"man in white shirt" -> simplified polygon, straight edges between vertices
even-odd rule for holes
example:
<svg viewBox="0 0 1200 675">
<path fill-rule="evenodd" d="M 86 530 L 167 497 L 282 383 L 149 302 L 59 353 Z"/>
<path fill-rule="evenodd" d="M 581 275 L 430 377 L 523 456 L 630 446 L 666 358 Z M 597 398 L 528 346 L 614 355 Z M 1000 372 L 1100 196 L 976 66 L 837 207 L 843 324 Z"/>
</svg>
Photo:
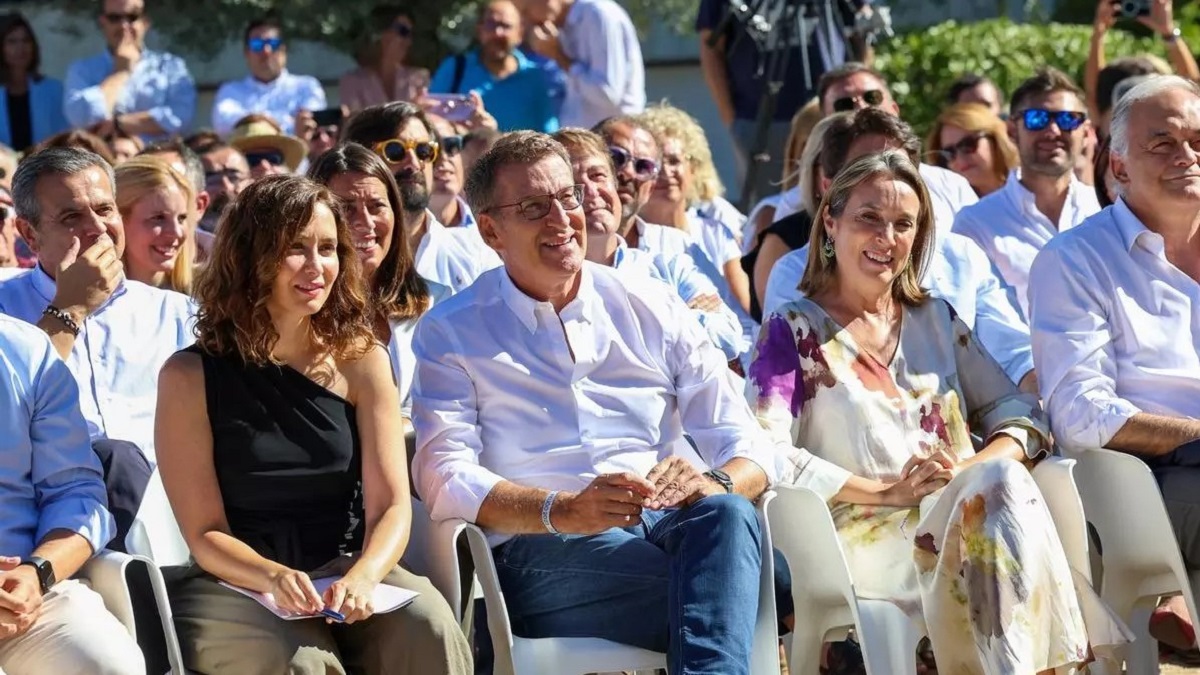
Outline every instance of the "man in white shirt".
<svg viewBox="0 0 1200 675">
<path fill-rule="evenodd" d="M 981 341 L 1013 381 L 1029 394 L 1037 392 L 1028 328 L 1016 309 L 1011 291 L 994 273 L 986 256 L 974 242 L 950 231 L 950 223 L 935 210 L 935 247 L 923 280 L 933 295 L 949 302 L 960 316 L 978 335 Z M 920 155 L 920 142 L 909 126 L 893 115 L 874 107 L 855 112 L 826 130 L 821 156 L 823 192 L 842 169 L 860 157 L 887 149 L 902 149 L 915 161 Z M 780 257 L 770 273 L 763 305 L 764 316 L 801 296 L 798 286 L 807 265 L 809 249 L 807 245 Z"/>
<path fill-rule="evenodd" d="M 589 128 L 611 116 L 642 112 L 646 102 L 644 65 L 637 32 L 627 12 L 613 0 L 517 0 L 526 22 L 531 27 L 526 45 L 535 52 L 556 62 L 566 76 L 566 91 L 559 117 L 561 126 Z"/>
<path fill-rule="evenodd" d="M 1074 168 L 1082 153 L 1089 126 L 1083 93 L 1067 75 L 1051 68 L 1045 68 L 1021 84 L 1014 92 L 1011 101 L 1010 135 L 1014 136 L 1020 155 L 1021 167 L 1010 174 L 1004 187 L 959 212 L 954 223 L 954 231 L 972 239 L 985 251 L 1002 278 L 1014 291 L 1023 315 L 1028 318 L 1027 292 L 1029 269 L 1041 248 L 1059 232 L 1073 227 L 1100 210 L 1094 189 L 1076 179 Z"/>
<path fill-rule="evenodd" d="M 295 75 L 286 70 L 287 52 L 280 24 L 274 19 L 257 19 L 248 25 L 244 35 L 244 53 L 250 74 L 245 79 L 223 83 L 216 93 L 212 115 L 213 128 L 221 135 L 227 135 L 239 120 L 250 114 L 264 114 L 272 118 L 286 134 L 294 134 L 296 116 L 301 110 L 312 111 L 326 109 L 326 96 L 323 88 L 316 78 L 304 75 Z"/>
<path fill-rule="evenodd" d="M 41 327 L 48 335 L 77 380 L 81 406 L 95 450 L 100 455 L 110 493 L 109 506 L 118 523 L 117 549 L 137 508 L 154 463 L 154 419 L 157 403 L 157 375 L 162 364 L 176 351 L 192 344 L 193 305 L 185 295 L 124 279 L 121 261 L 125 233 L 114 195 L 113 170 L 102 158 L 86 150 L 54 147 L 28 156 L 21 162 L 12 184 L 19 231 L 40 260 L 39 265 L 28 273 L 0 283 L 0 312 Z"/>
<path fill-rule="evenodd" d="M 1187 567 L 1200 570 L 1200 463 L 1194 448 L 1173 452 L 1177 448 L 1200 438 L 1200 248 L 1195 237 L 1200 225 L 1200 85 L 1176 76 L 1159 76 L 1136 86 L 1115 106 L 1111 124 L 1111 166 L 1121 197 L 1115 204 L 1051 240 L 1034 261 L 1030 275 L 1029 296 L 1034 353 L 1044 401 L 1057 442 L 1071 452 L 1104 447 L 1140 456 L 1154 468 Z"/>
<path fill-rule="evenodd" d="M 499 258 L 483 241 L 476 227 L 446 228 L 429 209 L 434 165 L 441 151 L 435 130 L 426 114 L 420 107 L 408 102 L 393 102 L 364 109 L 352 116 L 343 133 L 343 139 L 367 147 L 382 157 L 394 174 L 401 192 L 404 210 L 403 219 L 418 272 L 424 277 L 458 292 L 470 285 L 481 273 L 500 264 Z"/>
<path fill-rule="evenodd" d="M 466 190 L 486 242 L 500 252 L 505 267 L 487 272 L 469 289 L 435 306 L 419 323 L 413 343 L 419 364 L 414 391 L 414 421 L 419 441 L 413 466 L 415 483 L 434 519 L 462 518 L 486 528 L 515 634 L 527 637 L 598 637 L 668 653 L 668 671 L 748 674 L 761 563 L 758 525 L 752 503 L 779 473 L 781 453 L 772 448 L 743 398 L 724 375 L 726 363 L 676 296 L 633 283 L 612 269 L 585 261 L 586 230 L 581 187 L 575 184 L 569 157 L 563 147 L 540 133 L 520 132 L 503 137 L 471 170 Z M 712 470 L 702 473 L 671 450 L 686 430 Z"/>
</svg>

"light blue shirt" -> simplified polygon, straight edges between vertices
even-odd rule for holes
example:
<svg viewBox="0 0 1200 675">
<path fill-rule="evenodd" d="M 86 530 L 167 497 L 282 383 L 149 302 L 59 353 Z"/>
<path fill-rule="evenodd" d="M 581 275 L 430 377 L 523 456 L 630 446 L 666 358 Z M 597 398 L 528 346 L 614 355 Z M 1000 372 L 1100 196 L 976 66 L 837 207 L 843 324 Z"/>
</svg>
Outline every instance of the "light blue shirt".
<svg viewBox="0 0 1200 675">
<path fill-rule="evenodd" d="M 570 8 L 559 38 L 562 49 L 572 63 L 566 74 L 567 89 L 559 118 L 562 127 L 590 128 L 609 116 L 642 112 L 646 102 L 644 65 L 637 32 L 626 10 L 612 0 L 576 0 Z"/>
<path fill-rule="evenodd" d="M 672 288 L 685 303 L 690 303 L 699 296 L 710 295 L 719 297 L 718 289 L 710 279 L 699 269 L 690 255 L 684 254 L 667 257 L 637 249 L 629 249 L 622 240 L 615 254 L 613 267 L 622 272 L 644 273 Z M 737 317 L 727 305 L 723 305 L 715 312 L 692 310 L 712 341 L 730 360 L 736 359 L 750 348 Z"/>
<path fill-rule="evenodd" d="M 158 374 L 163 363 L 175 352 L 193 343 L 194 304 L 184 295 L 125 279 L 104 305 L 84 320 L 67 362 L 80 390 L 79 405 L 87 422 L 90 437 L 129 441 L 137 445 L 151 463 L 155 463 L 154 432 Z M 39 267 L 27 273 L 0 283 L 0 312 L 29 323 L 36 323 L 55 295 L 55 282 Z"/>
<path fill-rule="evenodd" d="M 126 84 L 110 112 L 100 85 L 113 72 L 113 56 L 106 50 L 97 55 L 76 61 L 66 70 L 64 114 L 73 127 L 85 127 L 110 118 L 115 114 L 148 112 L 164 131 L 163 137 L 179 134 L 188 129 L 194 115 L 196 103 L 196 87 L 185 61 L 176 55 L 147 49 L 143 51 Z"/>
<path fill-rule="evenodd" d="M 301 109 L 313 111 L 327 108 L 325 91 L 316 78 L 304 75 L 294 75 L 284 69 L 278 77 L 270 82 L 262 82 L 251 76 L 222 84 L 216 93 L 212 116 L 213 130 L 222 135 L 227 135 L 239 120 L 250 114 L 265 114 L 279 124 L 285 134 L 294 134 L 295 115 Z"/>
<path fill-rule="evenodd" d="M 52 530 L 66 530 L 83 536 L 97 552 L 114 536 L 115 522 L 106 508 L 106 493 L 99 461 L 92 449 L 78 403 L 78 388 L 66 365 L 59 359 L 48 337 L 38 328 L 0 314 L 0 365 L 5 373 L 0 391 L 0 555 L 26 558 Z"/>
<path fill-rule="evenodd" d="M 528 58 L 519 50 L 513 51 L 518 69 L 503 78 L 496 78 L 480 61 L 478 48 L 459 56 L 451 56 L 444 60 L 433 76 L 429 89 L 431 93 L 439 94 L 446 93 L 458 94 L 474 91 L 479 93 L 485 108 L 496 120 L 500 131 L 531 130 L 552 133 L 559 128 L 557 102 L 552 99 L 552 82 L 549 71 Z M 457 90 L 452 91 L 456 61 L 463 58 L 462 78 Z"/>
<path fill-rule="evenodd" d="M 64 90 L 62 82 L 52 78 L 44 77 L 40 80 L 28 79 L 27 90 L 31 129 L 31 142 L 36 145 L 52 135 L 66 130 L 70 127 L 63 113 Z M 0 142 L 12 147 L 12 131 L 10 123 L 10 111 L 8 107 L 7 87 L 0 87 Z"/>
</svg>

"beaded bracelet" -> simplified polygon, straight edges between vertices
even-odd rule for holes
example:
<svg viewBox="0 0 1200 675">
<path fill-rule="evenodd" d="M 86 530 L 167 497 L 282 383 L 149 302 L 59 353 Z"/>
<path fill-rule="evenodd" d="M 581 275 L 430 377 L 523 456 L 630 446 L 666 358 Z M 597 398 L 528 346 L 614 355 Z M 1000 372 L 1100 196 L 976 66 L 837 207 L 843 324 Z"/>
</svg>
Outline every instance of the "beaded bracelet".
<svg viewBox="0 0 1200 675">
<path fill-rule="evenodd" d="M 557 535 L 559 533 L 553 525 L 550 518 L 550 514 L 556 497 L 559 491 L 552 491 L 547 496 L 543 504 L 541 514 L 542 522 L 545 528 L 549 533 Z"/>
<path fill-rule="evenodd" d="M 59 321 L 73 336 L 78 337 L 80 330 L 79 324 L 66 312 L 52 305 L 45 308 L 43 312 L 43 316 L 49 316 Z"/>
</svg>

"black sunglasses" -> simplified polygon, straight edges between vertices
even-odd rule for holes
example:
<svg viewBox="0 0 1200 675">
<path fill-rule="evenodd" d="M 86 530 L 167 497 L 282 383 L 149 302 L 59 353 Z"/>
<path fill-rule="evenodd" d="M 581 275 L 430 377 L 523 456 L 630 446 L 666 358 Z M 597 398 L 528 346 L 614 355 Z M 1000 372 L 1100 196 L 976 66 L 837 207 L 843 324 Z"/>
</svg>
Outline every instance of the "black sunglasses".
<svg viewBox="0 0 1200 675">
<path fill-rule="evenodd" d="M 631 153 L 623 148 L 616 146 L 610 146 L 609 150 L 615 169 L 620 172 L 631 160 L 633 164 L 633 169 L 638 178 L 648 179 L 656 177 L 660 167 L 656 160 L 646 157 L 636 157 Z"/>
<path fill-rule="evenodd" d="M 490 207 L 483 212 L 488 212 L 506 208 L 515 207 L 526 220 L 534 221 L 545 217 L 550 211 L 554 201 L 560 203 L 564 210 L 570 211 L 580 207 L 583 194 L 583 185 L 577 184 L 555 193 L 528 197 L 518 202 Z"/>
<path fill-rule="evenodd" d="M 142 19 L 143 13 L 139 12 L 129 12 L 127 13 L 103 13 L 102 16 L 108 23 L 118 24 L 123 22 L 134 23 Z"/>
<path fill-rule="evenodd" d="M 274 149 L 269 151 L 255 152 L 249 152 L 245 154 L 246 160 L 251 167 L 256 166 L 263 162 L 265 162 L 273 166 L 279 166 L 284 164 L 285 160 L 283 153 Z"/>
<path fill-rule="evenodd" d="M 1026 129 L 1030 131 L 1040 131 L 1046 129 L 1052 120 L 1062 132 L 1069 133 L 1080 127 L 1087 118 L 1087 113 L 1076 111 L 1055 111 L 1039 108 L 1029 108 L 1020 113 L 1022 121 Z"/>
<path fill-rule="evenodd" d="M 447 158 L 454 157 L 461 153 L 464 146 L 464 137 L 461 135 L 455 135 L 453 136 L 443 136 L 440 140 L 440 144 L 441 150 Z"/>
<path fill-rule="evenodd" d="M 400 37 L 405 38 L 411 37 L 413 33 L 413 28 L 407 24 L 396 21 L 391 26 L 391 30 Z"/>
<path fill-rule="evenodd" d="M 961 139 L 952 145 L 941 148 L 941 153 L 947 162 L 952 162 L 960 155 L 972 154 L 977 151 L 980 141 L 984 138 L 988 136 L 988 132 L 977 132 Z"/>
<path fill-rule="evenodd" d="M 884 93 L 882 90 L 875 89 L 866 91 L 860 96 L 849 96 L 836 99 L 832 105 L 834 111 L 839 112 L 843 112 L 855 110 L 857 106 L 857 101 L 861 100 L 868 106 L 874 107 L 882 104 L 884 97 Z"/>
</svg>

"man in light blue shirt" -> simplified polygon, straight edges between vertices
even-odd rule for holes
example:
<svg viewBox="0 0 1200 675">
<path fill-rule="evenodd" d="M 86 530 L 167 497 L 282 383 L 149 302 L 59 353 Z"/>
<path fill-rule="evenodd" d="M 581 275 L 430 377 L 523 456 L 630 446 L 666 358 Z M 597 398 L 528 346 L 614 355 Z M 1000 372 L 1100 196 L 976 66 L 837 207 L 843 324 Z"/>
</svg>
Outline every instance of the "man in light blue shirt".
<svg viewBox="0 0 1200 675">
<path fill-rule="evenodd" d="M 43 328 L 76 378 L 80 392 L 80 404 L 92 440 L 106 468 L 106 479 L 112 491 L 109 504 L 122 528 L 132 519 L 154 462 L 154 418 L 157 402 L 157 376 L 162 363 L 176 351 L 191 344 L 193 304 L 184 295 L 124 279 L 120 261 L 124 246 L 124 229 L 114 196 L 112 168 L 99 156 L 81 149 L 55 147 L 24 158 L 12 182 L 19 231 L 39 257 L 38 268 L 0 283 L 0 312 Z"/>
<path fill-rule="evenodd" d="M 294 134 L 297 113 L 303 110 L 311 112 L 326 108 L 326 94 L 319 81 L 311 76 L 291 74 L 286 68 L 287 52 L 280 24 L 273 19 L 259 19 L 249 23 L 244 36 L 244 53 L 250 73 L 246 78 L 225 83 L 217 90 L 212 115 L 213 130 L 222 135 L 228 135 L 243 117 L 255 113 L 267 115 L 275 121 L 286 135 Z"/>
<path fill-rule="evenodd" d="M 113 518 L 105 508 L 105 490 L 97 458 L 92 454 L 85 423 L 79 411 L 77 384 L 43 331 L 10 317 L 0 316 L 0 367 L 6 375 L 0 390 L 0 529 L 0 627 L 0 672 L 19 673 L 31 672 L 129 674 L 145 673 L 145 663 L 137 644 L 92 590 L 70 577 L 114 536 Z"/>
<path fill-rule="evenodd" d="M 145 49 L 144 39 L 149 23 L 142 0 L 105 0 L 99 20 L 108 48 L 100 54 L 76 61 L 68 69 L 65 82 L 64 114 L 72 126 L 92 128 L 98 135 L 106 136 L 116 131 L 139 135 L 147 140 L 179 134 L 187 129 L 193 118 L 196 100 L 196 87 L 184 61 L 177 55 Z"/>
<path fill-rule="evenodd" d="M 476 26 L 476 35 L 479 46 L 465 53 L 449 57 L 444 60 L 433 76 L 429 90 L 435 94 L 464 94 L 470 91 L 478 92 L 486 109 L 496 120 L 501 131 L 528 130 L 551 132 L 558 128 L 557 105 L 550 95 L 553 83 L 544 67 L 530 59 L 518 48 L 524 33 L 519 11 L 511 0 L 494 0 L 482 6 Z"/>
</svg>

